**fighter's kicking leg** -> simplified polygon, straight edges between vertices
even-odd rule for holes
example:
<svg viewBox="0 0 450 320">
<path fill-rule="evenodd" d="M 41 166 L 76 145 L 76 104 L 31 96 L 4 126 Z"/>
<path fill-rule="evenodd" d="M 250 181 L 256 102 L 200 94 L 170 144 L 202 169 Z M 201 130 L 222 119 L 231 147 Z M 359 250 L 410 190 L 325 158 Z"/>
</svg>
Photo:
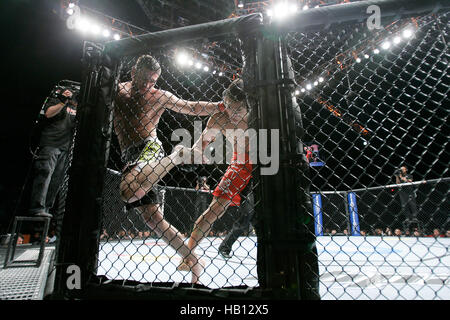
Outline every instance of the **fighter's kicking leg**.
<svg viewBox="0 0 450 320">
<path fill-rule="evenodd" d="M 196 149 L 181 146 L 177 146 L 171 154 L 157 161 L 139 163 L 125 175 L 123 175 L 120 185 L 120 191 L 123 202 L 132 203 L 141 199 L 175 166 L 184 163 L 194 163 L 194 153 L 200 152 Z"/>
</svg>

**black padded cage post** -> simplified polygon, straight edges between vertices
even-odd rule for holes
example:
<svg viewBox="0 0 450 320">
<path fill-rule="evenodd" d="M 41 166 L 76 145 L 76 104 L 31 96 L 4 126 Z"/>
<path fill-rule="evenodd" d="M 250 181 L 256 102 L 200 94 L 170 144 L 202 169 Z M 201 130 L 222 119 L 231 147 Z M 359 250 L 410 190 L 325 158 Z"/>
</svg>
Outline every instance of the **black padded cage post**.
<svg viewBox="0 0 450 320">
<path fill-rule="evenodd" d="M 80 295 L 79 291 L 86 289 L 86 285 L 91 277 L 95 276 L 98 248 L 100 221 L 99 216 L 104 179 L 109 137 L 111 133 L 111 94 L 114 84 L 115 66 L 111 60 L 103 54 L 103 47 L 95 43 L 85 42 L 83 52 L 83 81 L 81 85 L 80 101 L 77 113 L 77 136 L 75 141 L 73 159 L 69 174 L 69 181 L 66 210 L 64 216 L 61 237 L 59 244 L 54 297 L 65 298 Z M 74 287 L 68 287 L 68 278 L 72 275 L 66 271 L 72 266 L 77 266 L 79 271 L 74 280 Z M 82 287 L 77 287 L 80 282 Z"/>
</svg>

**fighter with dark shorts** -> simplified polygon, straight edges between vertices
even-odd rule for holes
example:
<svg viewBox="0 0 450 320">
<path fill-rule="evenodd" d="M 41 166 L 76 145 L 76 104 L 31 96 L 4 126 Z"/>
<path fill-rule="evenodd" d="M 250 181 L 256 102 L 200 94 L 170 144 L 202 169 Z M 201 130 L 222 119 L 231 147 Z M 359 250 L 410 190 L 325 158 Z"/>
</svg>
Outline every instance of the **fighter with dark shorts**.
<svg viewBox="0 0 450 320">
<path fill-rule="evenodd" d="M 190 156 L 193 152 L 192 148 L 178 147 L 169 155 L 165 156 L 157 136 L 157 127 L 163 113 L 167 110 L 194 116 L 209 116 L 220 110 L 219 102 L 195 101 L 188 101 L 176 96 L 172 93 L 155 87 L 161 72 L 161 68 L 157 60 L 148 54 L 139 57 L 131 72 L 131 81 L 123 82 L 118 85 L 118 91 L 115 98 L 114 113 L 114 127 L 127 169 L 123 170 L 120 185 L 120 193 L 123 201 L 130 207 L 136 208 L 141 214 L 144 220 L 154 232 L 170 246 L 187 262 L 192 273 L 191 283 L 197 283 L 203 267 L 199 262 L 195 254 L 188 249 L 178 230 L 165 220 L 160 207 L 162 200 L 157 184 L 174 166 L 183 163 L 184 155 Z"/>
</svg>

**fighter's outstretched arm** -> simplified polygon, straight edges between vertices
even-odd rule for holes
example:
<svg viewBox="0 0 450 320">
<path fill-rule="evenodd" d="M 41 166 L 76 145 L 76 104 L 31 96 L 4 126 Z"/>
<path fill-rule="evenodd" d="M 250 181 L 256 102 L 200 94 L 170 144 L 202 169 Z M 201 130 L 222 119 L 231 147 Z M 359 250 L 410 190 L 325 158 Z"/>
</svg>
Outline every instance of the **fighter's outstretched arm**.
<svg viewBox="0 0 450 320">
<path fill-rule="evenodd" d="M 221 124 L 225 121 L 223 121 L 226 116 L 222 113 L 219 112 L 212 115 L 209 119 L 206 126 L 198 140 L 193 144 L 193 149 L 204 151 L 207 146 L 211 143 L 214 142 L 218 134 L 224 134 L 225 128 Z"/>
<path fill-rule="evenodd" d="M 176 112 L 185 114 L 189 115 L 206 116 L 210 116 L 217 112 L 225 110 L 225 106 L 220 102 L 196 101 L 188 101 L 180 98 L 171 93 L 166 91 L 164 94 L 168 100 L 165 104 L 165 108 L 169 109 Z"/>
</svg>

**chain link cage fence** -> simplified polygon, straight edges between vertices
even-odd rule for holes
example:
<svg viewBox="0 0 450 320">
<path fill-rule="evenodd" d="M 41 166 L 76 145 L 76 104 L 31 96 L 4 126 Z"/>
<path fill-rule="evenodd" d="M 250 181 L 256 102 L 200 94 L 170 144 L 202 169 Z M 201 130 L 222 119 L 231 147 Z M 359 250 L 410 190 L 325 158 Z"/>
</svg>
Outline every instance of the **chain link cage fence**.
<svg viewBox="0 0 450 320">
<path fill-rule="evenodd" d="M 339 24 L 314 32 L 291 32 L 285 36 L 297 86 L 295 94 L 302 111 L 305 134 L 305 140 L 316 146 L 315 157 L 311 156 L 311 188 L 314 203 L 320 272 L 321 298 L 326 299 L 449 299 L 448 239 L 443 236 L 449 228 L 448 183 L 448 96 L 449 90 L 448 61 L 448 13 L 432 13 L 404 18 L 397 17 L 384 22 L 382 28 L 369 30 L 366 22 Z"/>
<path fill-rule="evenodd" d="M 112 283 L 123 296 L 146 283 L 148 292 L 182 287 L 194 290 L 235 288 L 270 289 L 273 296 L 301 297 L 305 299 L 447 299 L 450 295 L 448 288 L 448 239 L 439 236 L 427 237 L 433 229 L 448 230 L 448 132 L 448 13 L 438 5 L 417 1 L 399 13 L 404 1 L 371 1 L 381 7 L 382 28 L 368 30 L 366 10 L 369 3 L 364 2 L 309 10 L 294 17 L 289 26 L 255 15 L 155 33 L 110 43 L 104 47 L 88 43 L 85 50 L 84 108 L 80 110 L 80 122 L 60 251 L 60 264 L 76 264 L 83 267 L 83 283 L 99 290 Z M 226 130 L 279 129 L 279 172 L 273 175 L 260 174 L 268 162 L 250 162 L 251 139 L 228 138 Z M 64 269 L 59 269 L 59 289 L 66 294 Z M 257 135 L 258 147 L 270 140 Z M 272 156 L 277 148 L 269 146 Z"/>
</svg>

